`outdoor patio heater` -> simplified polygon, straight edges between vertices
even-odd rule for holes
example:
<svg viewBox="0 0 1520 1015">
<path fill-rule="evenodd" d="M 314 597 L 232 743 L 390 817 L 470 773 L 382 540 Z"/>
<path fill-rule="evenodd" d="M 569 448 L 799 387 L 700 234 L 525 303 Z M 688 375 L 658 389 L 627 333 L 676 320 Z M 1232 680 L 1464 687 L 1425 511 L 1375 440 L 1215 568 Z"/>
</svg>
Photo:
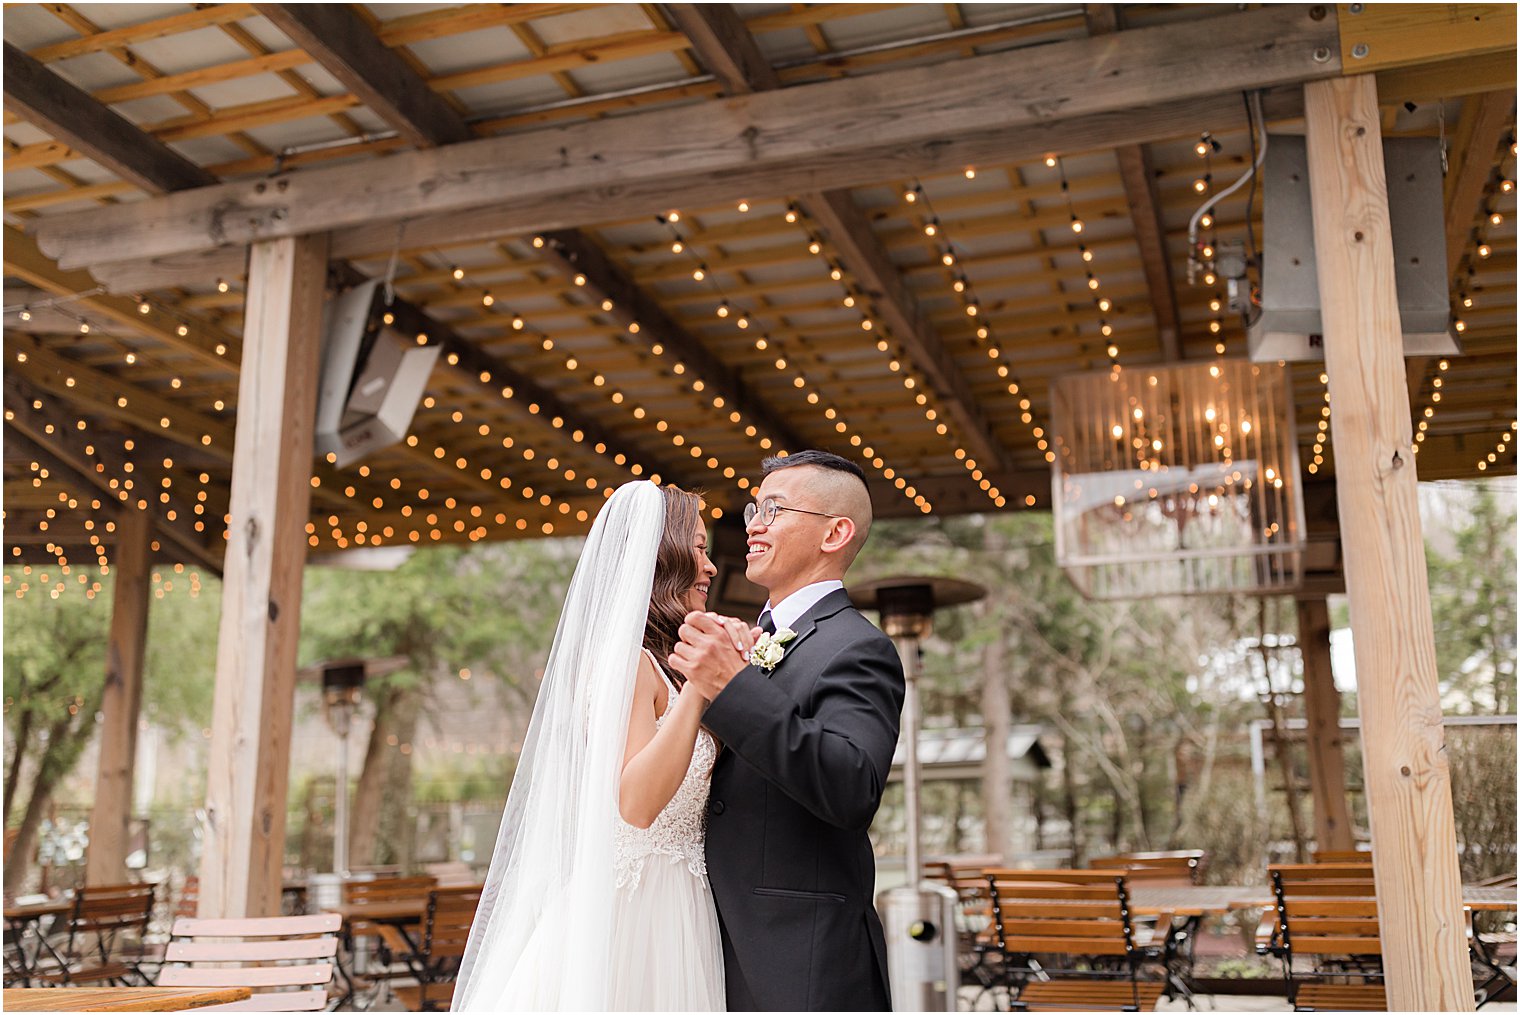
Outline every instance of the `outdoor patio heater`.
<svg viewBox="0 0 1520 1015">
<path fill-rule="evenodd" d="M 876 899 L 885 932 L 890 986 L 895 1011 L 956 1011 L 959 970 L 957 961 L 956 894 L 949 887 L 923 882 L 919 816 L 921 780 L 918 746 L 920 724 L 918 685 L 921 640 L 931 632 L 934 609 L 973 602 L 985 596 L 986 590 L 973 583 L 938 577 L 889 577 L 848 590 L 856 608 L 879 610 L 882 630 L 893 639 L 902 661 L 906 686 L 901 728 L 904 747 L 903 779 L 906 827 L 906 885 L 881 892 Z"/>
<path fill-rule="evenodd" d="M 341 879 L 349 876 L 349 816 L 348 783 L 349 737 L 354 716 L 362 699 L 362 689 L 366 680 L 393 672 L 408 664 L 409 658 L 403 656 L 367 660 L 359 658 L 322 662 L 303 669 L 298 676 L 311 681 L 321 680 L 323 715 L 339 741 L 335 767 L 333 874 Z"/>
</svg>

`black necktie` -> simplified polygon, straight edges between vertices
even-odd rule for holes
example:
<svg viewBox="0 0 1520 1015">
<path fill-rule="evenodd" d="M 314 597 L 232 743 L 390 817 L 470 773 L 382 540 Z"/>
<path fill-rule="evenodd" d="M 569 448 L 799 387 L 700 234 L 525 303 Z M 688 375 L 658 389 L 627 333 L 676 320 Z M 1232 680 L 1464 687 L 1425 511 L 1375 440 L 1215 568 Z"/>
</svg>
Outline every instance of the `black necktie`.
<svg viewBox="0 0 1520 1015">
<path fill-rule="evenodd" d="M 776 626 L 771 611 L 767 609 L 761 614 L 758 626 L 767 634 L 775 634 L 776 630 Z"/>
</svg>

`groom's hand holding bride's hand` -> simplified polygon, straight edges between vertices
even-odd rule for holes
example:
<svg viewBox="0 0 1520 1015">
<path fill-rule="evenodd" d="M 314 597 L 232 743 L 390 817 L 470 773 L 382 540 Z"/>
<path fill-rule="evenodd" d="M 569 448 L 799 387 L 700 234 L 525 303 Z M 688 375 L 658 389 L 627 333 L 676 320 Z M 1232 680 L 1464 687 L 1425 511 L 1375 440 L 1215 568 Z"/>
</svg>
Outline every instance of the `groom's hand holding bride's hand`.
<svg viewBox="0 0 1520 1015">
<path fill-rule="evenodd" d="M 734 676 L 748 664 L 748 657 L 760 630 L 741 620 L 703 611 L 693 611 L 687 615 L 679 633 L 680 640 L 667 660 L 671 666 L 681 672 L 700 695 L 708 701 L 714 700 Z"/>
</svg>

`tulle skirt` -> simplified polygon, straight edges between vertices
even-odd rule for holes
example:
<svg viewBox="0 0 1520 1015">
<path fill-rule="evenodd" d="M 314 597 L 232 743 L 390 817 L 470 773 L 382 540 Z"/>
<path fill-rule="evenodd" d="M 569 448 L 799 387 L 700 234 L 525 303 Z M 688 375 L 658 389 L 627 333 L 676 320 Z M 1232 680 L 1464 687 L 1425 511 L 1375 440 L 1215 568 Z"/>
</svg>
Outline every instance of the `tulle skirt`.
<svg viewBox="0 0 1520 1015">
<path fill-rule="evenodd" d="M 654 854 L 645 859 L 638 886 L 617 888 L 613 899 L 609 965 L 604 981 L 585 968 L 586 957 L 576 951 L 577 931 L 567 923 L 561 906 L 551 905 L 531 924 L 516 963 L 504 963 L 488 949 L 477 960 L 472 1002 L 454 1010 L 479 1012 L 595 1010 L 624 1011 L 725 1011 L 725 988 L 721 941 L 714 901 L 706 878 L 692 873 L 684 859 Z M 604 983 L 605 998 L 597 985 Z"/>
<path fill-rule="evenodd" d="M 725 1011 L 725 987 L 721 941 L 714 901 L 706 878 L 693 873 L 683 859 L 662 855 L 646 857 L 637 887 L 617 889 L 609 975 L 612 1011 Z"/>
</svg>

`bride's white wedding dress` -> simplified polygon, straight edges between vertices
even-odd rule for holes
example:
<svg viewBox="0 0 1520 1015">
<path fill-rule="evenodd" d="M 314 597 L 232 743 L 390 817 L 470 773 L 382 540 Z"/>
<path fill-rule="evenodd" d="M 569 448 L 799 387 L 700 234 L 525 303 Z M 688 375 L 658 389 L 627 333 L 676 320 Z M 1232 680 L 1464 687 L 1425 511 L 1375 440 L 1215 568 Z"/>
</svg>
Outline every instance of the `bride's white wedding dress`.
<svg viewBox="0 0 1520 1015">
<path fill-rule="evenodd" d="M 726 1005 L 722 953 L 715 906 L 705 872 L 705 811 L 716 746 L 708 732 L 700 730 L 686 775 L 677 792 L 649 829 L 637 829 L 620 820 L 618 800 L 631 705 L 664 519 L 663 493 L 649 481 L 620 486 L 598 514 L 571 581 L 501 825 L 454 993 L 453 1011 L 721 1010 Z M 677 693 L 655 661 L 667 688 L 667 712 Z"/>
<path fill-rule="evenodd" d="M 705 820 L 712 768 L 718 754 L 715 739 L 704 729 L 699 729 L 690 765 L 676 793 L 649 828 L 641 829 L 618 820 L 615 836 L 616 894 L 613 913 L 612 964 L 609 974 L 612 1009 L 622 1011 L 722 1011 L 726 1003 L 720 933 L 705 863 Z M 662 726 L 678 693 L 660 666 L 654 663 L 666 685 L 667 701 L 655 727 Z"/>
</svg>

